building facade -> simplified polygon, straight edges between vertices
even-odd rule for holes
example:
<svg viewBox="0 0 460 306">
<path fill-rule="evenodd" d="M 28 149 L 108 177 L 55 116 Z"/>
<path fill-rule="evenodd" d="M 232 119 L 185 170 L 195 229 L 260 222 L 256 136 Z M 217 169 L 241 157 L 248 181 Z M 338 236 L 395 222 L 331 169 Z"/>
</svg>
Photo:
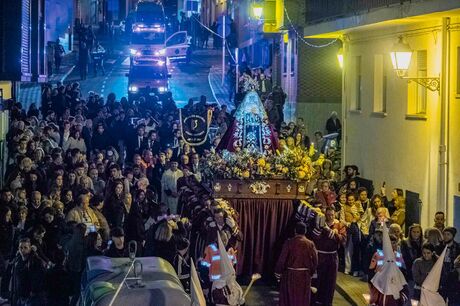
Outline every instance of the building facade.
<svg viewBox="0 0 460 306">
<path fill-rule="evenodd" d="M 304 29 L 304 37 L 328 39 L 339 38 L 343 44 L 344 63 L 342 79 L 343 163 L 359 165 L 362 176 L 373 179 L 377 192 L 385 181 L 388 196 L 392 188 L 400 188 L 418 195 L 421 201 L 421 223 L 423 227 L 432 226 L 435 211 L 446 211 L 448 224 L 460 224 L 460 130 L 457 126 L 460 113 L 460 2 L 454 0 L 396 1 L 392 0 L 380 1 L 351 1 L 349 6 L 338 5 L 340 1 L 324 0 L 311 0 L 310 23 Z M 393 68 L 390 53 L 399 39 L 413 51 L 406 77 L 412 80 L 399 77 Z M 435 82 L 439 81 L 439 87 L 432 90 L 420 84 L 432 77 Z M 415 207 L 406 207 L 409 213 Z"/>
</svg>

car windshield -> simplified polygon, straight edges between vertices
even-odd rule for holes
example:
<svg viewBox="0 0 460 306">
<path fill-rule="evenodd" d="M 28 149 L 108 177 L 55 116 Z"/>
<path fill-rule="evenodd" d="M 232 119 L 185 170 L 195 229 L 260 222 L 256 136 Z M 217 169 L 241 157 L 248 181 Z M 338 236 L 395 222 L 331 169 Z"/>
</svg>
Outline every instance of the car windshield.
<svg viewBox="0 0 460 306">
<path fill-rule="evenodd" d="M 157 32 L 138 32 L 132 34 L 131 41 L 132 44 L 164 44 L 165 42 L 165 33 Z"/>
<path fill-rule="evenodd" d="M 161 12 L 151 11 L 144 11 L 140 12 L 136 12 L 136 22 L 151 23 L 157 23 L 164 24 L 165 22 L 164 15 L 162 11 Z"/>
<path fill-rule="evenodd" d="M 166 68 L 149 66 L 134 66 L 131 71 L 130 74 L 131 79 L 163 79 L 167 77 L 167 72 Z"/>
</svg>

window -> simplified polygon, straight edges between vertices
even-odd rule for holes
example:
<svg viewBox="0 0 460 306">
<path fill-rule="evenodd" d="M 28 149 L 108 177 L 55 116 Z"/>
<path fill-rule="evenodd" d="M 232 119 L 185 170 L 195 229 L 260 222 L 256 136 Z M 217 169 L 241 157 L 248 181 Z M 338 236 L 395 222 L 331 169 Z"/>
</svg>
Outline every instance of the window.
<svg viewBox="0 0 460 306">
<path fill-rule="evenodd" d="M 373 112 L 378 113 L 386 113 L 386 94 L 387 78 L 384 67 L 384 58 L 382 54 L 376 54 L 374 57 L 374 105 Z"/>
<path fill-rule="evenodd" d="M 415 114 L 426 114 L 427 106 L 427 88 L 421 85 L 417 84 L 416 97 L 416 103 Z M 427 50 L 418 50 L 417 53 L 417 77 L 422 78 L 427 77 Z"/>
<path fill-rule="evenodd" d="M 354 86 L 351 99 L 351 110 L 359 111 L 361 110 L 362 100 L 362 68 L 361 70 L 362 63 L 361 56 L 355 56 L 354 59 L 354 65 L 355 69 L 354 74 Z"/>
</svg>

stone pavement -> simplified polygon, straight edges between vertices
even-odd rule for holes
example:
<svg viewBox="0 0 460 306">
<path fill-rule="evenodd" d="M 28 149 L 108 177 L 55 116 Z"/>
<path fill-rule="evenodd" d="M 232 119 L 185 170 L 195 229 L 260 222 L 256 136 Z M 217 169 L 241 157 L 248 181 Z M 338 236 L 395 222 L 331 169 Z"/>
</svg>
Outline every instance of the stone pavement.
<svg viewBox="0 0 460 306">
<path fill-rule="evenodd" d="M 337 277 L 336 292 L 340 293 L 350 305 L 357 306 L 364 306 L 368 304 L 363 296 L 369 293 L 368 283 L 360 280 L 360 278 L 355 277 L 339 272 Z"/>
<path fill-rule="evenodd" d="M 278 288 L 271 286 L 267 285 L 261 280 L 254 284 L 246 297 L 246 306 L 279 306 L 279 295 Z M 355 304 L 351 303 L 343 297 L 340 293 L 336 291 L 334 296 L 333 305 L 336 306 L 344 306 L 357 305 Z M 242 286 L 243 292 L 244 292 L 247 286 Z"/>
</svg>

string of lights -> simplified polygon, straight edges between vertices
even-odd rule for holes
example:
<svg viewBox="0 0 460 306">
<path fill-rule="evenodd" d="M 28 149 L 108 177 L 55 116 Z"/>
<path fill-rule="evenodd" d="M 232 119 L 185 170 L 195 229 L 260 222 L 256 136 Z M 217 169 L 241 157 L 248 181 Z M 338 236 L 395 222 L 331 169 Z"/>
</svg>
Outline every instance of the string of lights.
<svg viewBox="0 0 460 306">
<path fill-rule="evenodd" d="M 333 39 L 333 40 L 325 44 L 320 45 L 316 45 L 308 42 L 308 41 L 304 39 L 302 35 L 299 34 L 296 28 L 293 24 L 292 21 L 289 16 L 289 15 L 285 5 L 284 7 L 284 11 L 288 21 L 298 40 L 300 40 L 305 44 L 311 47 L 316 48 L 320 48 L 327 47 L 335 43 L 338 39 L 338 38 Z"/>
</svg>

